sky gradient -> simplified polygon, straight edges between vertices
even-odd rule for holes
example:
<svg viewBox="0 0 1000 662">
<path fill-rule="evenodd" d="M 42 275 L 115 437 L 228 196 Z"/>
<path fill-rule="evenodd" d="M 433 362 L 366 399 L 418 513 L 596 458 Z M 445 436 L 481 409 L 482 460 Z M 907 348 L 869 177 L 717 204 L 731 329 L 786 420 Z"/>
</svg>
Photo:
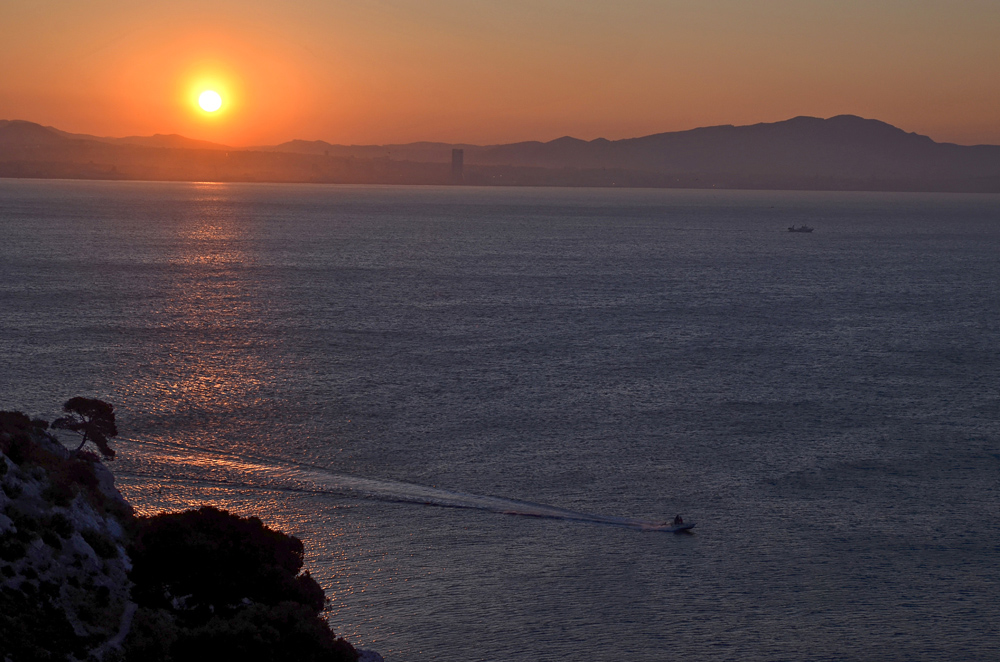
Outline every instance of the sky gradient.
<svg viewBox="0 0 1000 662">
<path fill-rule="evenodd" d="M 0 119 L 27 119 L 70 131 L 115 136 L 173 133 L 241 146 L 303 138 L 350 144 L 393 143 L 423 140 L 485 144 L 572 136 L 617 139 L 709 125 L 773 122 L 799 115 L 827 117 L 844 113 L 879 119 L 943 142 L 1000 144 L 1000 4 L 995 0 L 909 1 L 731 0 L 370 0 L 170 0 L 3 0 L 0 11 Z M 196 110 L 197 93 L 211 86 L 225 97 L 224 109 L 214 116 Z"/>
</svg>

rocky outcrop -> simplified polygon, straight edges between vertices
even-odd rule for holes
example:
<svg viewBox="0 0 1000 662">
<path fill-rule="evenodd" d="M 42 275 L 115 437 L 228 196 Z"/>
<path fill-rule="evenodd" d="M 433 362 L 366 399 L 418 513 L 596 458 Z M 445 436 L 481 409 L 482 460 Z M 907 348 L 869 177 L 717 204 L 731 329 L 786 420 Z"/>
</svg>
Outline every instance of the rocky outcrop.
<svg viewBox="0 0 1000 662">
<path fill-rule="evenodd" d="M 0 659 L 14 661 L 40 659 L 101 659 L 121 645 L 136 607 L 131 603 L 128 573 L 132 567 L 125 551 L 127 540 L 124 524 L 131 515 L 131 509 L 114 487 L 113 474 L 91 454 L 71 454 L 39 425 L 33 424 L 24 415 L 0 411 L 0 585 Z"/>
<path fill-rule="evenodd" d="M 301 540 L 267 528 L 259 518 L 242 518 L 210 507 L 138 519 L 116 489 L 111 471 L 92 453 L 68 450 L 46 430 L 47 424 L 17 412 L 0 412 L 0 662 L 30 662 L 45 660 L 172 662 L 191 659 L 253 659 L 337 662 L 383 662 L 375 651 L 358 651 L 333 633 L 322 614 L 326 599 L 322 588 L 302 569 L 303 547 Z"/>
</svg>

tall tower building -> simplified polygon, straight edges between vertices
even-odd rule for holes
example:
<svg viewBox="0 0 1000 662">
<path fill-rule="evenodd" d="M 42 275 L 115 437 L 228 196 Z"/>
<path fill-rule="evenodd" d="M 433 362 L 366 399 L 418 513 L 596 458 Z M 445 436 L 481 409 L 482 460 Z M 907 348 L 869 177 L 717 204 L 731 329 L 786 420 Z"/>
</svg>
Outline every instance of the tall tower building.
<svg viewBox="0 0 1000 662">
<path fill-rule="evenodd" d="M 464 149 L 452 149 L 452 161 L 451 178 L 453 184 L 462 184 L 464 180 Z"/>
</svg>

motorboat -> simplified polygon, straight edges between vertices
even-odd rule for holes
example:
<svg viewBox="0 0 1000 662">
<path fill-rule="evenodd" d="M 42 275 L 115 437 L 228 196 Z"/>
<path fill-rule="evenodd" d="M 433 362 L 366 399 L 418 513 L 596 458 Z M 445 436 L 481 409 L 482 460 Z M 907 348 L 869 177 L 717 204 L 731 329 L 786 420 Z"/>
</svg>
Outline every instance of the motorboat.
<svg viewBox="0 0 1000 662">
<path fill-rule="evenodd" d="M 668 532 L 679 533 L 686 532 L 690 531 L 695 525 L 695 523 L 683 523 L 679 524 L 671 524 L 662 530 Z"/>
</svg>

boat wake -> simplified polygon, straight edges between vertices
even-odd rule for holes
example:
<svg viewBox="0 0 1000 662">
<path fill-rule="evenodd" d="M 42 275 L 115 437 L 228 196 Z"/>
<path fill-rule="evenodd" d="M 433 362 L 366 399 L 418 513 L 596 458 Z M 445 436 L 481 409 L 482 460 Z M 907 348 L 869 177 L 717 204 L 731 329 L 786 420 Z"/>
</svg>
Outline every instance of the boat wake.
<svg viewBox="0 0 1000 662">
<path fill-rule="evenodd" d="M 157 442 L 139 442 L 126 471 L 119 472 L 126 476 L 189 481 L 235 487 L 304 492 L 448 508 L 473 509 L 514 516 L 542 518 L 629 528 L 644 531 L 671 531 L 672 523 L 578 512 L 554 506 L 507 498 L 466 493 L 399 481 L 368 478 L 329 471 L 319 467 L 267 458 L 232 455 L 205 449 L 184 448 Z"/>
</svg>

